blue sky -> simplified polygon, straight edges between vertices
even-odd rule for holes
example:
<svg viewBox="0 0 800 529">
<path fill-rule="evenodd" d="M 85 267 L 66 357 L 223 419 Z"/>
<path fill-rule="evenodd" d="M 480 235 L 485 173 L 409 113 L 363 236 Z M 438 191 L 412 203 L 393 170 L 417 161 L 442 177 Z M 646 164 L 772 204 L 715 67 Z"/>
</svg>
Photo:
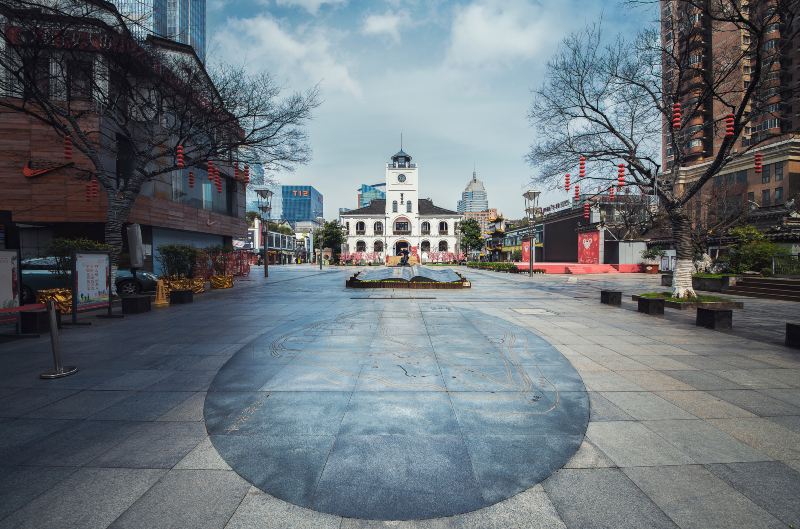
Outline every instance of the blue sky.
<svg viewBox="0 0 800 529">
<path fill-rule="evenodd" d="M 314 161 L 290 173 L 272 175 L 283 184 L 312 184 L 324 194 L 326 218 L 335 218 L 339 207 L 355 207 L 357 186 L 384 180 L 383 164 L 398 150 L 401 131 L 405 149 L 420 166 L 421 196 L 433 198 L 436 204 L 453 209 L 475 166 L 488 191 L 490 204 L 512 219 L 522 216 L 522 194 L 534 170 L 522 160 L 535 134 L 547 133 L 531 130 L 525 116 L 531 99 L 530 90 L 540 84 L 546 62 L 564 36 L 602 18 L 607 29 L 631 34 L 654 17 L 656 8 L 632 10 L 610 0 L 471 0 L 441 1 L 407 0 L 208 0 L 208 62 L 245 64 L 249 69 L 270 71 L 288 90 L 301 90 L 320 83 L 323 102 L 309 128 Z M 545 192 L 542 205 L 565 199 L 564 193 Z"/>
</svg>

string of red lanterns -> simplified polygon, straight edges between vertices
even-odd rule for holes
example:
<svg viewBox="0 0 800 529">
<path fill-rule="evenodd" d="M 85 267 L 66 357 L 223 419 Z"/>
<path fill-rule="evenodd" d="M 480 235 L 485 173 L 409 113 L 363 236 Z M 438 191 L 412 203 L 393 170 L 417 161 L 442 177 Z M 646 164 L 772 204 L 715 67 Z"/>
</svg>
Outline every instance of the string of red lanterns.
<svg viewBox="0 0 800 529">
<path fill-rule="evenodd" d="M 590 216 L 590 206 L 588 201 L 584 203 L 583 210 L 583 215 L 584 219 L 589 220 Z"/>
<path fill-rule="evenodd" d="M 99 183 L 95 177 L 92 177 L 85 187 L 85 198 L 87 202 L 99 197 Z"/>
<path fill-rule="evenodd" d="M 574 186 L 574 197 L 575 201 L 578 201 L 580 197 L 580 185 L 576 183 Z"/>
<path fill-rule="evenodd" d="M 734 126 L 735 118 L 733 113 L 727 115 L 725 119 L 726 123 L 726 136 L 731 138 L 735 134 L 734 130 Z"/>
<path fill-rule="evenodd" d="M 608 197 L 609 195 L 609 200 L 613 202 L 615 197 L 615 186 L 612 184 L 609 188 Z"/>
<path fill-rule="evenodd" d="M 189 186 L 190 188 L 194 188 L 195 182 L 195 176 L 193 172 L 191 170 L 188 175 L 188 180 Z"/>
<path fill-rule="evenodd" d="M 672 124 L 674 129 L 680 129 L 681 125 L 682 118 L 681 103 L 679 102 L 674 102 L 672 108 Z"/>
<path fill-rule="evenodd" d="M 579 178 L 583 179 L 586 175 L 586 159 L 584 156 L 580 156 L 579 163 Z"/>
<path fill-rule="evenodd" d="M 624 186 L 625 180 L 625 167 L 623 163 L 619 163 L 621 164 L 618 164 L 618 172 L 617 185 L 620 189 Z"/>
<path fill-rule="evenodd" d="M 176 151 L 177 167 L 182 169 L 183 167 L 184 169 L 184 149 L 183 147 L 180 143 L 177 147 Z"/>
<path fill-rule="evenodd" d="M 763 165 L 763 154 L 759 152 L 760 153 L 755 153 L 754 158 L 754 164 L 755 172 L 756 174 L 760 174 L 762 173 Z"/>
<path fill-rule="evenodd" d="M 64 136 L 64 147 L 63 145 L 64 152 L 64 156 L 65 160 L 72 160 L 73 156 L 73 144 L 70 136 Z"/>
<path fill-rule="evenodd" d="M 213 163 L 210 159 L 207 163 L 207 174 L 209 182 L 214 180 L 214 165 Z"/>
<path fill-rule="evenodd" d="M 565 191 L 569 192 L 571 186 L 570 177 L 570 173 L 566 173 L 565 177 L 565 181 L 564 185 Z"/>
</svg>

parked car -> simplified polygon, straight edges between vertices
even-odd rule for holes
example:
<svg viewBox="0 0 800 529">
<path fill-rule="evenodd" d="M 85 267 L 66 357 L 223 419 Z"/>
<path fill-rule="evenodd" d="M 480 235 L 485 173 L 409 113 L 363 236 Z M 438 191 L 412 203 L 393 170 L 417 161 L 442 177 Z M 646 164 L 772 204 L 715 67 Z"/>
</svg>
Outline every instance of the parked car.
<svg viewBox="0 0 800 529">
<path fill-rule="evenodd" d="M 54 257 L 22 259 L 20 266 L 22 278 L 22 304 L 35 303 L 37 290 L 66 287 L 65 281 L 57 273 L 56 261 Z M 158 278 L 150 272 L 137 270 L 134 276 L 130 269 L 118 269 L 115 282 L 118 294 L 123 296 L 155 291 Z"/>
</svg>

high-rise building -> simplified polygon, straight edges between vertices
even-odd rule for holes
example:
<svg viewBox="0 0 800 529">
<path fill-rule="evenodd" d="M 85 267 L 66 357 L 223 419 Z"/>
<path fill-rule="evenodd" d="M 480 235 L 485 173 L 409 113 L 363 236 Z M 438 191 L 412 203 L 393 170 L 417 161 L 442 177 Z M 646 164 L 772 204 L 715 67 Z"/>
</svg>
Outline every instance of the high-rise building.
<svg viewBox="0 0 800 529">
<path fill-rule="evenodd" d="M 490 221 L 502 215 L 498 213 L 496 207 L 482 211 L 465 211 L 463 214 L 465 220 L 471 219 L 475 219 L 480 226 L 482 234 L 489 232 Z"/>
<path fill-rule="evenodd" d="M 482 181 L 477 179 L 476 171 L 473 171 L 473 176 L 462 193 L 462 197 L 457 204 L 457 210 L 459 213 L 483 211 L 488 210 L 488 199 L 486 190 Z"/>
<path fill-rule="evenodd" d="M 282 218 L 291 223 L 293 227 L 299 222 L 316 222 L 316 219 L 323 216 L 323 195 L 312 186 L 304 185 L 285 185 L 281 186 Z"/>
<path fill-rule="evenodd" d="M 362 184 L 358 191 L 358 208 L 367 207 L 372 200 L 381 199 L 385 199 L 386 195 L 385 191 L 386 187 L 386 183 L 378 183 L 372 185 Z"/>
<path fill-rule="evenodd" d="M 143 39 L 151 34 L 177 41 L 192 46 L 200 59 L 205 61 L 206 41 L 206 0 L 115 0 L 115 4 L 120 12 L 127 17 L 132 31 L 137 38 Z"/>
<path fill-rule="evenodd" d="M 732 148 L 732 153 L 749 153 L 734 158 L 687 205 L 686 210 L 693 222 L 705 222 L 711 217 L 725 218 L 744 208 L 769 206 L 783 203 L 800 193 L 800 160 L 796 154 L 800 148 L 800 111 L 800 92 L 796 89 L 800 68 L 800 35 L 797 16 L 789 24 L 781 21 L 768 25 L 761 51 L 751 50 L 750 35 L 747 31 L 710 18 L 693 2 L 661 0 L 661 38 L 664 49 L 676 50 L 675 56 L 687 58 L 688 67 L 665 67 L 663 75 L 665 94 L 679 94 L 675 101 L 665 101 L 665 105 L 680 103 L 684 111 L 682 132 L 686 141 L 679 179 L 673 184 L 679 189 L 697 180 L 718 153 L 725 136 L 725 118 L 731 110 L 729 102 L 736 104 L 751 82 L 758 82 L 748 112 L 750 120 Z M 751 0 L 742 4 L 752 18 L 770 16 L 777 4 L 772 0 Z M 671 123 L 665 119 L 662 137 L 663 166 L 669 171 L 675 162 L 669 131 Z M 764 57 L 765 71 L 759 80 L 751 78 L 755 73 L 748 57 L 755 53 Z M 757 174 L 754 165 L 754 152 L 763 155 L 763 170 Z M 721 73 L 725 67 L 725 83 L 707 89 Z M 732 57 L 739 63 L 738 69 L 727 71 Z"/>
</svg>

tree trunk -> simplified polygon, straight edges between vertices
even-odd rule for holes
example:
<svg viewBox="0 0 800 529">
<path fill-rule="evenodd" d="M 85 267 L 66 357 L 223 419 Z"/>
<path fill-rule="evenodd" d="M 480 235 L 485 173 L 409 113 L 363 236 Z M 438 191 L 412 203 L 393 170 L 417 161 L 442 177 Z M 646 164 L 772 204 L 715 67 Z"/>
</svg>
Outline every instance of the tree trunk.
<svg viewBox="0 0 800 529">
<path fill-rule="evenodd" d="M 692 286 L 692 277 L 694 266 L 694 255 L 691 237 L 691 226 L 688 218 L 681 208 L 669 212 L 672 229 L 673 238 L 675 242 L 677 258 L 675 268 L 673 272 L 672 289 L 672 296 L 678 298 L 695 298 L 696 294 Z"/>
<path fill-rule="evenodd" d="M 124 225 L 127 220 L 134 201 L 119 193 L 115 189 L 107 190 L 108 204 L 106 222 L 104 228 L 104 233 L 105 243 L 110 246 L 111 276 L 111 287 L 112 294 L 116 294 L 116 274 L 119 262 L 119 258 L 123 248 L 123 237 L 122 230 Z"/>
</svg>

